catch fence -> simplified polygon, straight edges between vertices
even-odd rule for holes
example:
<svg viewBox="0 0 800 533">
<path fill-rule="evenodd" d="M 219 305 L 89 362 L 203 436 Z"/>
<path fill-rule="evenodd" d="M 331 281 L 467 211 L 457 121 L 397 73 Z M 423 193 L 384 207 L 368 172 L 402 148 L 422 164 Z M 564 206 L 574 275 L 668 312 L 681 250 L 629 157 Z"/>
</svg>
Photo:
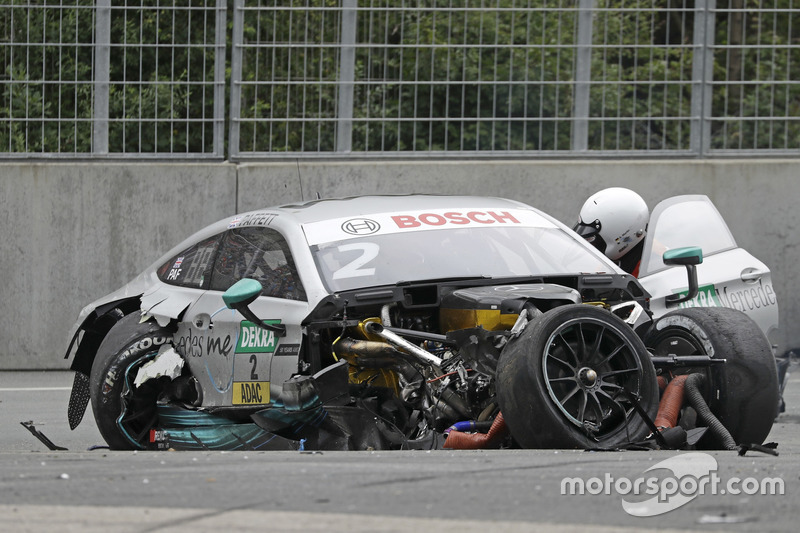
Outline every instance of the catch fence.
<svg viewBox="0 0 800 533">
<path fill-rule="evenodd" d="M 792 0 L 755 1 L 743 0 L 255 0 L 0 0 L 0 77 L 0 158 L 134 158 L 259 160 L 279 158 L 395 157 L 631 157 L 800 156 L 800 26 L 800 7 Z"/>
</svg>

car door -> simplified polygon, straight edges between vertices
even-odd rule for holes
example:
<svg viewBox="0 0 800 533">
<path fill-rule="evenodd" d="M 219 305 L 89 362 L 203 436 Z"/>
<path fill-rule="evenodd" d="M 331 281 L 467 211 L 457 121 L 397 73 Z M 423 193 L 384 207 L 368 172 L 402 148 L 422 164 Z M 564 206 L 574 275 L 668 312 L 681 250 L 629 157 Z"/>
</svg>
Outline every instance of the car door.
<svg viewBox="0 0 800 533">
<path fill-rule="evenodd" d="M 230 229 L 223 237 L 211 275 L 210 288 L 188 309 L 176 335 L 178 343 L 203 391 L 202 406 L 231 406 L 262 405 L 270 402 L 270 385 L 278 387 L 296 371 L 302 339 L 301 321 L 309 313 L 305 293 L 285 239 L 274 228 L 260 227 Z M 285 335 L 262 328 L 225 306 L 221 296 L 234 282 L 246 278 L 257 279 L 262 285 L 262 295 L 249 306 L 256 316 L 269 324 L 285 326 Z"/>
<path fill-rule="evenodd" d="M 701 195 L 689 195 L 670 198 L 659 203 L 653 210 L 643 252 L 639 281 L 652 296 L 651 308 L 655 315 L 660 316 L 675 308 L 696 306 L 703 307 L 725 306 L 743 311 L 755 320 L 772 342 L 778 327 L 778 305 L 769 269 L 765 264 L 737 245 L 724 220 L 708 197 Z M 685 303 L 666 305 L 665 298 L 671 294 L 687 294 L 688 280 L 685 266 L 665 266 L 662 259 L 664 251 L 685 246 L 698 246 L 702 249 L 704 260 L 697 268 L 699 294 Z"/>
</svg>

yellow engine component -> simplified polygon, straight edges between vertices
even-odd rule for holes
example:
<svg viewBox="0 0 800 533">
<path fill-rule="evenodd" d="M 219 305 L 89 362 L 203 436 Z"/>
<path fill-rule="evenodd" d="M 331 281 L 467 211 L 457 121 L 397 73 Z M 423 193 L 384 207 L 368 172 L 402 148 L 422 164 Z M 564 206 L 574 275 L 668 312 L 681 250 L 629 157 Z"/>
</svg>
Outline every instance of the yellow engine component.
<svg viewBox="0 0 800 533">
<path fill-rule="evenodd" d="M 392 389 L 395 395 L 400 395 L 400 390 L 397 376 L 394 371 L 386 369 L 361 369 L 351 365 L 349 368 L 349 382 L 352 384 L 358 384 L 367 383 L 372 386 Z"/>
<path fill-rule="evenodd" d="M 382 323 L 381 319 L 375 317 L 373 318 L 368 318 L 361 321 L 356 327 L 359 333 L 361 338 L 371 341 L 377 341 L 375 342 L 385 343 L 386 341 L 379 336 L 366 330 L 366 324 L 372 322 Z"/>
<path fill-rule="evenodd" d="M 489 286 L 459 289 L 442 296 L 439 314 L 439 323 L 442 333 L 456 330 L 480 327 L 489 331 L 506 330 L 513 327 L 519 316 L 519 307 L 504 305 L 505 301 L 510 298 L 518 297 L 521 289 L 516 286 Z"/>
<path fill-rule="evenodd" d="M 483 286 L 463 288 L 442 295 L 440 309 L 439 320 L 442 333 L 454 330 L 480 327 L 492 331 L 509 329 L 513 327 L 523 306 L 529 303 L 538 309 L 544 311 L 554 306 L 569 303 L 581 303 L 582 299 L 580 293 L 575 289 L 550 283 L 531 283 L 517 285 Z"/>
<path fill-rule="evenodd" d="M 358 324 L 357 329 L 361 336 L 371 340 L 361 340 L 345 337 L 337 339 L 333 345 L 334 354 L 339 358 L 347 360 L 349 364 L 349 383 L 354 384 L 367 383 L 372 386 L 389 388 L 393 390 L 395 394 L 400 394 L 400 389 L 397 374 L 392 369 L 375 367 L 378 361 L 390 361 L 396 357 L 394 348 L 375 335 L 367 333 L 364 326 L 367 321 L 381 321 L 377 319 L 368 319 Z"/>
<path fill-rule="evenodd" d="M 487 330 L 493 331 L 510 329 L 515 323 L 519 316 L 518 314 L 504 314 L 498 309 L 440 309 L 440 326 L 443 331 L 449 331 L 463 329 L 474 328 L 480 326 Z"/>
</svg>

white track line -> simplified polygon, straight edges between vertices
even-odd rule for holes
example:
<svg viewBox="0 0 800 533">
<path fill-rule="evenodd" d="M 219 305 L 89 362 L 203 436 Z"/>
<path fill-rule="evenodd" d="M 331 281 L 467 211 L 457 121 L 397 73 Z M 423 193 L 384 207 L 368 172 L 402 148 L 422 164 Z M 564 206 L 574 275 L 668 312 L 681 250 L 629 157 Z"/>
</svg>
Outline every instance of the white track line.
<svg viewBox="0 0 800 533">
<path fill-rule="evenodd" d="M 69 387 L 22 387 L 18 388 L 0 388 L 0 392 L 24 392 L 47 391 L 69 391 L 73 388 Z"/>
<path fill-rule="evenodd" d="M 654 527 L 624 527 L 580 524 L 557 524 L 540 522 L 433 519 L 396 516 L 332 513 L 291 512 L 250 509 L 236 509 L 232 510 L 146 507 L 12 505 L 0 504 L 0 514 L 12 531 L 59 531 L 63 533 L 89 533 L 157 531 L 191 531 L 197 533 L 216 533 L 227 530 L 242 531 L 263 531 L 267 523 L 270 529 L 286 532 L 321 533 L 395 533 L 401 531 L 440 531 L 449 530 L 467 533 L 484 533 L 488 531 L 501 531 L 505 533 L 527 533 L 534 531 L 553 533 L 583 533 L 588 530 L 597 533 L 689 533 L 688 529 L 663 529 L 654 523 Z"/>
</svg>

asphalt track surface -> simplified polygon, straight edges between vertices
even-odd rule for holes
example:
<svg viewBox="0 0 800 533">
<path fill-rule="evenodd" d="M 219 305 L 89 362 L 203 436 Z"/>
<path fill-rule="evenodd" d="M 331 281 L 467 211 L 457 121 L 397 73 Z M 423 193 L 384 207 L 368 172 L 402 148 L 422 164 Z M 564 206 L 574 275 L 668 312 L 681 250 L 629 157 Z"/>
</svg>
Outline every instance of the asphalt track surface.
<svg viewBox="0 0 800 533">
<path fill-rule="evenodd" d="M 622 499 L 637 500 L 617 493 L 610 484 L 608 494 L 561 495 L 563 478 L 634 480 L 660 472 L 662 484 L 671 472 L 662 468 L 645 474 L 647 468 L 687 452 L 659 451 L 593 452 L 559 450 L 352 452 L 113 452 L 89 447 L 103 444 L 89 411 L 77 430 L 69 431 L 66 414 L 72 375 L 67 372 L 0 372 L 0 531 L 190 531 L 194 532 L 247 531 L 517 531 L 592 532 L 641 531 L 796 531 L 800 501 L 800 368 L 795 366 L 786 392 L 787 412 L 779 417 L 768 440 L 779 442 L 779 457 L 749 451 L 743 458 L 730 451 L 712 451 L 723 486 L 735 478 L 780 478 L 784 484 L 784 495 L 698 494 L 679 508 L 654 517 L 634 517 L 623 511 Z M 65 451 L 50 451 L 19 423 L 28 421 Z"/>
</svg>

